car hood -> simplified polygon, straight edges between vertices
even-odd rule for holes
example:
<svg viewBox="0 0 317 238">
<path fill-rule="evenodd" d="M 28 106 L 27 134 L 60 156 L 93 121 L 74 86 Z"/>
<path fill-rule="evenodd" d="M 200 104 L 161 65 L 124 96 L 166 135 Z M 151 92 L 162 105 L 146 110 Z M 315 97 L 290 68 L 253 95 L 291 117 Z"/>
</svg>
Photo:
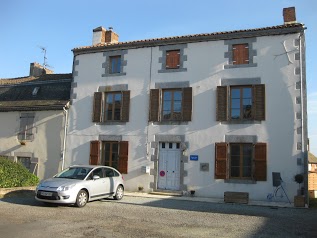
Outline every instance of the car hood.
<svg viewBox="0 0 317 238">
<path fill-rule="evenodd" d="M 45 180 L 40 183 L 40 186 L 43 187 L 58 188 L 60 186 L 67 186 L 73 184 L 75 184 L 79 182 L 78 180 L 62 178 L 51 178 L 46 180 Z"/>
</svg>

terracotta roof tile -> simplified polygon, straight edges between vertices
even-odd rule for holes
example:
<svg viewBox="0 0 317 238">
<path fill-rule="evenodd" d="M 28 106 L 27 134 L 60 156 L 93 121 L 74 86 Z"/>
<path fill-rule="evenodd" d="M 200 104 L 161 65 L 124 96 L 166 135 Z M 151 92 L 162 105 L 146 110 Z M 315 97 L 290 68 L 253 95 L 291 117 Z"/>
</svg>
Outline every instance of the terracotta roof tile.
<svg viewBox="0 0 317 238">
<path fill-rule="evenodd" d="M 288 31 L 291 33 L 300 31 L 304 29 L 304 25 L 300 23 L 281 25 L 269 27 L 250 29 L 229 31 L 209 33 L 196 34 L 181 36 L 175 36 L 159 38 L 148 39 L 131 41 L 122 42 L 104 43 L 100 43 L 95 45 L 78 47 L 73 49 L 73 52 L 77 52 L 89 50 L 97 50 L 111 48 L 115 48 L 116 46 L 121 48 L 125 47 L 129 48 L 130 47 L 143 47 L 152 46 L 152 42 L 155 46 L 155 44 L 164 43 L 173 43 L 173 41 L 177 42 L 183 40 L 186 42 L 192 42 L 206 40 L 219 40 L 224 39 L 237 38 L 238 33 L 241 39 L 240 34 L 250 33 L 257 33 L 260 35 L 267 35 L 284 34 Z M 252 35 L 245 35 L 245 37 L 254 37 Z M 278 31 L 283 30 L 285 31 Z"/>
</svg>

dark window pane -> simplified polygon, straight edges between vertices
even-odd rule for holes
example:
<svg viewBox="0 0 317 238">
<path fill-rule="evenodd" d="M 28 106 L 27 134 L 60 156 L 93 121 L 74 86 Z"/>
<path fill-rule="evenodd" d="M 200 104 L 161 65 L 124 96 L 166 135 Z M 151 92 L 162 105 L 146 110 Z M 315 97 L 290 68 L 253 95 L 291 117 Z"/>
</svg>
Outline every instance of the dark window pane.
<svg viewBox="0 0 317 238">
<path fill-rule="evenodd" d="M 165 143 L 162 143 L 162 148 L 165 148 Z"/>
<path fill-rule="evenodd" d="M 231 167 L 231 177 L 239 177 L 239 173 L 240 169 L 239 167 Z"/>
<path fill-rule="evenodd" d="M 172 149 L 173 147 L 173 143 L 169 143 L 169 148 Z"/>
<path fill-rule="evenodd" d="M 231 156 L 231 166 L 239 166 L 240 164 L 240 156 Z"/>
<path fill-rule="evenodd" d="M 177 149 L 181 148 L 180 147 L 180 143 L 177 143 L 176 146 Z"/>
<path fill-rule="evenodd" d="M 232 144 L 230 148 L 231 148 L 231 155 L 238 156 L 240 155 L 240 145 L 236 145 Z"/>
<path fill-rule="evenodd" d="M 243 177 L 251 177 L 251 167 L 244 167 L 243 170 Z"/>
<path fill-rule="evenodd" d="M 170 119 L 171 117 L 171 112 L 169 111 L 163 111 L 163 119 Z"/>
</svg>

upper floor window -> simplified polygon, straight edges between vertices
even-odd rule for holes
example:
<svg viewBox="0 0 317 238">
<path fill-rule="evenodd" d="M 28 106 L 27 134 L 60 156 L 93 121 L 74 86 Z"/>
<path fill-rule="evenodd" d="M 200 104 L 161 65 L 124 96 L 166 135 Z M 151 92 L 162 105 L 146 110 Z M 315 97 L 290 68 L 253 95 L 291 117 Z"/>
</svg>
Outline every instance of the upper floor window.
<svg viewBox="0 0 317 238">
<path fill-rule="evenodd" d="M 162 114 L 163 120 L 181 120 L 182 110 L 182 90 L 163 90 L 163 98 L 162 102 L 163 106 Z"/>
<path fill-rule="evenodd" d="M 187 46 L 187 44 L 180 44 L 176 45 L 170 45 L 160 46 L 159 49 L 162 53 L 162 55 L 159 59 L 159 63 L 161 64 L 161 68 L 158 71 L 158 73 L 166 73 L 179 72 L 183 72 L 187 71 L 187 69 L 184 64 L 187 60 L 186 50 Z"/>
<path fill-rule="evenodd" d="M 18 140 L 32 140 L 33 138 L 33 127 L 35 115 L 35 113 L 21 113 L 20 118 L 20 129 L 18 135 Z"/>
<path fill-rule="evenodd" d="M 248 44 L 234 44 L 233 46 L 232 44 L 233 64 L 237 65 L 240 64 L 249 64 L 249 49 Z"/>
<path fill-rule="evenodd" d="M 117 55 L 115 56 L 110 56 L 109 58 L 110 62 L 109 67 L 110 65 L 109 72 L 111 74 L 120 73 L 121 71 L 121 55 Z"/>
<path fill-rule="evenodd" d="M 192 90 L 191 86 L 186 88 L 170 89 L 151 89 L 150 96 L 150 106 L 149 121 L 191 121 L 192 109 Z"/>
<path fill-rule="evenodd" d="M 256 67 L 257 63 L 254 62 L 255 56 L 257 56 L 257 51 L 254 46 L 257 40 L 257 38 L 240 38 L 242 39 L 238 39 L 226 40 L 225 39 L 224 44 L 227 45 L 227 50 L 224 54 L 224 58 L 228 58 L 228 64 L 225 64 L 224 67 L 226 69 L 237 68 L 252 67 Z"/>
<path fill-rule="evenodd" d="M 93 122 L 124 122 L 129 121 L 129 115 L 130 95 L 130 91 L 121 91 L 117 92 L 94 92 L 93 115 Z"/>
<path fill-rule="evenodd" d="M 230 90 L 230 117 L 232 120 L 239 119 L 251 119 L 253 118 L 252 111 L 252 87 L 248 86 L 249 87 L 231 87 Z"/>
<path fill-rule="evenodd" d="M 239 122 L 256 120 L 258 121 L 265 120 L 265 85 L 261 84 L 256 85 L 238 86 L 218 86 L 217 89 L 217 121 L 234 121 Z"/>
<path fill-rule="evenodd" d="M 166 51 L 166 69 L 178 69 L 180 66 L 180 50 L 168 50 L 170 51 Z"/>
</svg>

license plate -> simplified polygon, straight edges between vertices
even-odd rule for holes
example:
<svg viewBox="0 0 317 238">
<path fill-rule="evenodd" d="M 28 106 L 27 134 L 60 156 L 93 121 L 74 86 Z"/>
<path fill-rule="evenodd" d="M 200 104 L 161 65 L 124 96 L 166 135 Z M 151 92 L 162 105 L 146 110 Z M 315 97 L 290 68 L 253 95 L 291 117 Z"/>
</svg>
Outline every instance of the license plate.
<svg viewBox="0 0 317 238">
<path fill-rule="evenodd" d="M 52 196 L 53 193 L 51 192 L 41 192 L 40 194 L 43 196 Z"/>
</svg>

